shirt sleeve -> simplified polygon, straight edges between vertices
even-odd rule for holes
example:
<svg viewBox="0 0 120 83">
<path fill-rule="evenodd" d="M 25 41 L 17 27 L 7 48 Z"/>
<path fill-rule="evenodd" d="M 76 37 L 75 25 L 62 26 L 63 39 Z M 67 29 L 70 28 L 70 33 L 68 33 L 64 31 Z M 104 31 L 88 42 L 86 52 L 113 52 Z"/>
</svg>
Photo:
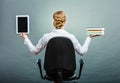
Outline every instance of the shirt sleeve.
<svg viewBox="0 0 120 83">
<path fill-rule="evenodd" d="M 33 53 L 37 55 L 37 54 L 43 50 L 46 44 L 45 39 L 44 41 L 44 37 L 42 37 L 36 45 L 36 46 L 33 45 L 29 38 L 25 38 L 24 43 L 29 49 L 31 53 Z"/>
<path fill-rule="evenodd" d="M 88 50 L 89 45 L 91 41 L 91 38 L 89 37 L 87 37 L 83 45 L 81 47 L 81 45 L 76 38 L 74 42 L 74 47 L 76 52 L 81 55 L 84 55 Z"/>
</svg>

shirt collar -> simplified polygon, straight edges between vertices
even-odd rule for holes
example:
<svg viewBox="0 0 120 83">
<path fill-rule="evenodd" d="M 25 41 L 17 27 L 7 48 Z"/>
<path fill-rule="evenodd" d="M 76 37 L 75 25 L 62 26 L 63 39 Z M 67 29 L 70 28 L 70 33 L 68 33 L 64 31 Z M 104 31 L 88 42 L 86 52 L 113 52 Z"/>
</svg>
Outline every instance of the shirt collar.
<svg viewBox="0 0 120 83">
<path fill-rule="evenodd" d="M 53 32 L 56 31 L 54 32 L 59 31 L 64 31 L 64 29 L 63 28 L 59 29 L 54 28 L 53 31 Z"/>
</svg>

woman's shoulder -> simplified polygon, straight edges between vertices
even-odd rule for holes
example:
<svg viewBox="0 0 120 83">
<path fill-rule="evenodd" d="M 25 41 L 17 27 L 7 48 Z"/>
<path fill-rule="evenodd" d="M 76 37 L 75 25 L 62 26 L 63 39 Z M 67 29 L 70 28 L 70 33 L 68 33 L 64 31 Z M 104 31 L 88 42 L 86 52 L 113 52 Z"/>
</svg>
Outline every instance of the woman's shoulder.
<svg viewBox="0 0 120 83">
<path fill-rule="evenodd" d="M 75 35 L 71 33 L 68 34 L 72 37 L 75 37 Z"/>
<path fill-rule="evenodd" d="M 46 33 L 42 35 L 44 36 L 42 37 L 48 37 L 50 33 Z"/>
</svg>

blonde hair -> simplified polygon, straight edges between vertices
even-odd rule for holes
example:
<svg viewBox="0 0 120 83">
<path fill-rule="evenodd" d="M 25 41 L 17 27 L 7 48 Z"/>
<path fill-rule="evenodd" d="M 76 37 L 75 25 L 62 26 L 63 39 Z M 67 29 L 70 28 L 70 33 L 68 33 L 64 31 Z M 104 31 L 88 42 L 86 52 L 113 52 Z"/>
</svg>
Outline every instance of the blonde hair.
<svg viewBox="0 0 120 83">
<path fill-rule="evenodd" d="M 64 12 L 62 11 L 58 11 L 54 13 L 53 16 L 54 21 L 53 24 L 55 28 L 60 29 L 63 27 L 66 21 L 66 17 Z"/>
</svg>

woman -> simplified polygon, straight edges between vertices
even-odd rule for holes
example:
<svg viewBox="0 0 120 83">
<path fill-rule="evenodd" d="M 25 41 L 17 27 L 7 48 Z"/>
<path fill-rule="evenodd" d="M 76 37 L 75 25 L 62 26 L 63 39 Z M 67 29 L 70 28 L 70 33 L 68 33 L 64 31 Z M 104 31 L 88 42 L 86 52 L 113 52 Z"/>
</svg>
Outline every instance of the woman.
<svg viewBox="0 0 120 83">
<path fill-rule="evenodd" d="M 80 44 L 73 34 L 68 33 L 65 29 L 64 31 L 64 26 L 66 22 L 66 17 L 64 12 L 62 11 L 58 11 L 54 13 L 53 16 L 53 20 L 54 18 L 53 24 L 55 28 L 49 33 L 43 35 L 40 39 L 36 46 L 33 45 L 26 34 L 24 33 L 20 34 L 20 35 L 24 40 L 24 42 L 28 47 L 30 51 L 31 52 L 35 54 L 37 54 L 43 50 L 47 44 L 50 39 L 57 36 L 62 36 L 70 38 L 72 40 L 75 50 L 78 54 L 83 55 L 87 52 L 89 44 L 90 44 L 91 38 L 98 36 L 99 35 L 96 35 L 92 34 L 87 37 L 84 44 L 83 45 L 82 47 Z"/>
<path fill-rule="evenodd" d="M 97 36 L 99 35 L 94 35 L 92 34 L 87 37 L 84 44 L 81 46 L 81 45 L 73 34 L 71 34 L 64 29 L 64 26 L 66 22 L 66 16 L 64 12 L 62 11 L 58 11 L 54 13 L 53 16 L 53 20 L 54 18 L 53 24 L 55 28 L 49 33 L 43 35 L 40 39 L 36 46 L 33 45 L 26 34 L 23 33 L 19 35 L 24 39 L 25 44 L 28 46 L 28 47 L 30 51 L 31 52 L 37 55 L 39 53 L 45 48 L 48 42 L 51 38 L 59 36 L 66 37 L 70 39 L 71 39 L 72 42 L 75 50 L 78 54 L 83 55 L 87 52 L 91 39 L 92 38 Z"/>
</svg>

